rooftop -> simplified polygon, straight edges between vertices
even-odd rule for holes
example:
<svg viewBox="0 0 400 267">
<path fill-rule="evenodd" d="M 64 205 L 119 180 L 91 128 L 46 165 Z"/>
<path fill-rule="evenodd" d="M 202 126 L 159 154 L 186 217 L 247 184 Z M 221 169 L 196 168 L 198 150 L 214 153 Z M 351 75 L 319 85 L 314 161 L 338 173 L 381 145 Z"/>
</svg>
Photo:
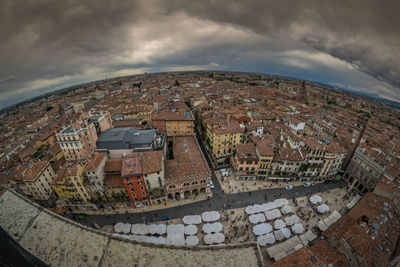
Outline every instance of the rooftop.
<svg viewBox="0 0 400 267">
<path fill-rule="evenodd" d="M 102 149 L 131 149 L 143 147 L 151 147 L 156 133 L 156 129 L 149 129 L 141 130 L 134 128 L 114 128 L 106 131 L 102 133 L 99 137 L 97 141 L 97 148 Z"/>
</svg>

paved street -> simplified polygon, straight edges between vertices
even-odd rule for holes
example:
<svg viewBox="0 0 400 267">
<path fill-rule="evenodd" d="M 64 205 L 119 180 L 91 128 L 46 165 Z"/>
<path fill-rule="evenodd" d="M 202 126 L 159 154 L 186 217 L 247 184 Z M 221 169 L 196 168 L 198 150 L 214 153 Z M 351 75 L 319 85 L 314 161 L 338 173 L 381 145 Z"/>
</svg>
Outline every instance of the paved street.
<svg viewBox="0 0 400 267">
<path fill-rule="evenodd" d="M 299 186 L 295 186 L 290 191 L 283 188 L 274 188 L 248 192 L 243 192 L 235 194 L 228 194 L 224 193 L 221 187 L 213 169 L 212 170 L 212 181 L 215 187 L 212 189 L 213 198 L 189 204 L 164 209 L 145 212 L 126 214 L 102 215 L 85 215 L 85 219 L 80 222 L 89 226 L 95 223 L 101 227 L 107 225 L 114 224 L 118 222 L 133 223 L 143 223 L 143 218 L 146 217 L 147 221 L 152 220 L 161 221 L 162 216 L 168 216 L 170 219 L 181 218 L 186 215 L 193 215 L 200 214 L 205 211 L 230 209 L 237 208 L 242 208 L 254 204 L 262 204 L 273 200 L 277 198 L 284 198 L 291 199 L 321 192 L 340 187 L 345 187 L 346 183 L 342 180 L 337 183 L 332 183 L 326 184 L 320 183 L 314 186 L 307 187 Z M 212 166 L 211 161 L 197 130 L 196 126 L 196 131 L 195 135 L 200 145 L 202 151 L 209 165 Z M 65 215 L 70 218 L 72 215 Z"/>
</svg>

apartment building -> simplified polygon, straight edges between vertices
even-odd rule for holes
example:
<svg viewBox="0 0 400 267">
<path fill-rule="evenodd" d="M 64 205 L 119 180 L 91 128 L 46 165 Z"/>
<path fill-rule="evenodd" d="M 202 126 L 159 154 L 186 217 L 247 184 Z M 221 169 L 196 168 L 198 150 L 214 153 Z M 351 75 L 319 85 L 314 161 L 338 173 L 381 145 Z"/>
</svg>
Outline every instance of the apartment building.
<svg viewBox="0 0 400 267">
<path fill-rule="evenodd" d="M 54 190 L 60 199 L 71 201 L 86 202 L 90 201 L 90 195 L 86 188 L 84 184 L 84 178 L 83 173 L 86 165 L 79 163 L 72 163 L 66 162 L 61 168 L 58 172 L 56 177 L 51 185 Z"/>
<path fill-rule="evenodd" d="M 271 166 L 274 154 L 273 148 L 272 145 L 266 144 L 257 144 L 256 149 L 256 153 L 259 160 L 258 162 L 257 169 L 257 179 L 260 180 L 264 180 L 269 177 L 267 176 L 270 174 Z"/>
<path fill-rule="evenodd" d="M 88 180 L 91 188 L 94 193 L 94 195 L 102 196 L 104 193 L 103 182 L 104 184 L 104 168 L 105 164 L 107 161 L 107 157 L 106 153 L 95 153 L 94 157 L 89 161 L 84 170 L 84 173 Z"/>
<path fill-rule="evenodd" d="M 194 122 L 195 118 L 191 110 L 187 108 L 180 107 L 178 108 L 168 108 L 168 110 L 162 110 L 157 113 L 153 118 L 153 127 L 156 128 L 167 135 L 167 137 L 188 136 L 194 136 Z"/>
<path fill-rule="evenodd" d="M 43 160 L 35 163 L 31 163 L 27 166 L 22 166 L 19 170 L 20 176 L 15 180 L 24 194 L 31 197 L 36 200 L 44 201 L 50 204 L 55 200 L 54 196 L 54 192 L 51 186 L 51 184 L 54 180 L 56 176 L 50 164 L 47 160 Z"/>
<path fill-rule="evenodd" d="M 255 144 L 250 143 L 248 144 L 238 144 L 236 149 L 236 153 L 233 159 L 232 163 L 235 170 L 236 175 L 236 179 L 241 181 L 244 180 L 254 180 L 258 170 L 259 159 L 257 153 Z"/>
<path fill-rule="evenodd" d="M 229 164 L 232 156 L 238 145 L 244 143 L 244 128 L 240 127 L 238 122 L 234 121 L 222 123 L 215 127 L 210 124 L 206 124 L 206 134 L 207 138 L 206 140 L 209 144 L 210 150 L 214 161 L 218 164 Z"/>
<path fill-rule="evenodd" d="M 60 131 L 56 133 L 56 139 L 60 146 L 67 161 L 82 160 L 88 160 L 93 152 L 96 146 L 96 142 L 98 137 L 95 124 L 93 123 L 89 123 L 87 115 L 78 113 L 74 118 L 68 125 L 64 125 Z"/>
</svg>

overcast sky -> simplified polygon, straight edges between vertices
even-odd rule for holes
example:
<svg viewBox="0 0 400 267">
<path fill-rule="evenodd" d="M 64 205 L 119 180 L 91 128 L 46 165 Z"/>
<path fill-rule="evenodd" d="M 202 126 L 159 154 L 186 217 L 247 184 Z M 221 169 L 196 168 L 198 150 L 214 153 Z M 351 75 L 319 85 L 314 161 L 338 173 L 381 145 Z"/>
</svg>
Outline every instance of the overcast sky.
<svg viewBox="0 0 400 267">
<path fill-rule="evenodd" d="M 340 87 L 374 94 L 391 100 L 400 101 L 400 1 L 360 0 L 270 1 L 247 1 L 202 0 L 192 1 L 166 0 L 120 1 L 102 0 L 90 1 L 0 0 L 0 108 L 4 107 L 40 94 L 72 85 L 105 78 L 107 72 L 109 77 L 172 70 L 221 70 L 261 72 L 318 81 Z"/>
</svg>

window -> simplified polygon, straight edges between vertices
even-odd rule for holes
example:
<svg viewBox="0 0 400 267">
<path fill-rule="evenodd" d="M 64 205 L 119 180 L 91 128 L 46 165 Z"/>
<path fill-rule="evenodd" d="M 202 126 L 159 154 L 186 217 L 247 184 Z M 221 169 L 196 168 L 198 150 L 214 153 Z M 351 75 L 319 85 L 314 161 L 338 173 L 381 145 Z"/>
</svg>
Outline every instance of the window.
<svg viewBox="0 0 400 267">
<path fill-rule="evenodd" d="M 130 191 L 133 192 L 134 192 L 134 188 L 130 188 Z"/>
<path fill-rule="evenodd" d="M 139 188 L 142 190 L 144 190 L 144 187 L 142 186 Z"/>
<path fill-rule="evenodd" d="M 145 196 L 147 194 L 144 192 L 142 192 L 142 195 Z"/>
</svg>

